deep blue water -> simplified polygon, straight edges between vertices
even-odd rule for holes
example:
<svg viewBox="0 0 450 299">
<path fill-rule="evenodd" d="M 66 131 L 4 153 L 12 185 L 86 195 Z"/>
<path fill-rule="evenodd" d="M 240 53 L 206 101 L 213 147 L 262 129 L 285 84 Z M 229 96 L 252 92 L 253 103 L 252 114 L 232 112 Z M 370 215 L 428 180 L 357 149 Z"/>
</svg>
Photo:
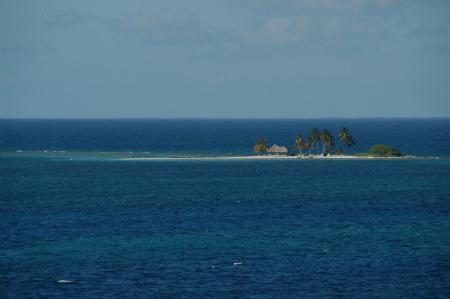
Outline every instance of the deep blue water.
<svg viewBox="0 0 450 299">
<path fill-rule="evenodd" d="M 255 141 L 260 137 L 267 139 L 270 145 L 274 143 L 292 148 L 296 137 L 300 133 L 305 139 L 314 127 L 320 130 L 327 129 L 335 136 L 336 147 L 342 146 L 337 135 L 342 127 L 347 127 L 357 143 L 349 149 L 345 148 L 346 153 L 352 154 L 364 152 L 368 152 L 373 145 L 382 143 L 395 147 L 406 155 L 450 157 L 450 118 L 448 119 L 311 119 L 289 120 L 128 120 L 22 120 L 0 119 L 0 151 L 42 151 L 113 152 L 130 152 L 149 153 L 154 156 L 172 154 L 188 154 L 251 155 Z"/>
<path fill-rule="evenodd" d="M 115 158 L 131 154 L 155 156 L 171 153 L 194 154 L 251 154 L 254 141 L 262 135 L 272 143 L 289 145 L 298 133 L 307 135 L 312 127 L 329 128 L 336 136 L 341 126 L 347 126 L 357 143 L 349 152 L 367 152 L 374 143 L 385 143 L 396 147 L 406 154 L 449 157 L 450 120 L 285 120 L 281 121 L 245 120 L 97 120 L 81 121 L 45 120 L 0 120 L 0 297 L 5 298 L 107 298 L 111 297 L 186 298 L 446 298 L 450 297 L 450 159 L 386 160 L 176 160 L 128 161 Z"/>
</svg>

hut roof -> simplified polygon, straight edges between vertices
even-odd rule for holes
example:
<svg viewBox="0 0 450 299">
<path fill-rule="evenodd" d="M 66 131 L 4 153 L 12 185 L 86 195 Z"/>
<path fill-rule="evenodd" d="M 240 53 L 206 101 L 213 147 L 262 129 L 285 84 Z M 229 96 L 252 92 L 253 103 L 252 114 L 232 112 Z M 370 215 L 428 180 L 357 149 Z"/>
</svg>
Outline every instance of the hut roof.
<svg viewBox="0 0 450 299">
<path fill-rule="evenodd" d="M 288 151 L 286 147 L 282 146 L 281 147 L 275 144 L 268 150 L 268 152 L 277 153 L 286 153 L 286 155 Z"/>
</svg>

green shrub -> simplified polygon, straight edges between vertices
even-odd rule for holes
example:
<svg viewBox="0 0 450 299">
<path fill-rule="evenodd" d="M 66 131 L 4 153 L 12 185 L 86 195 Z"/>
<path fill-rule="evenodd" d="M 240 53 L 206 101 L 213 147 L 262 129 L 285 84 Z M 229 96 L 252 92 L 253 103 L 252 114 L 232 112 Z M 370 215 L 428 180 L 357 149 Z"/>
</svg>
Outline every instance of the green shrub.
<svg viewBox="0 0 450 299">
<path fill-rule="evenodd" d="M 394 156 L 399 157 L 404 155 L 401 153 L 396 149 L 390 146 L 389 146 L 382 144 L 377 144 L 379 145 L 374 145 L 371 149 L 369 153 L 371 154 L 385 156 Z"/>
</svg>

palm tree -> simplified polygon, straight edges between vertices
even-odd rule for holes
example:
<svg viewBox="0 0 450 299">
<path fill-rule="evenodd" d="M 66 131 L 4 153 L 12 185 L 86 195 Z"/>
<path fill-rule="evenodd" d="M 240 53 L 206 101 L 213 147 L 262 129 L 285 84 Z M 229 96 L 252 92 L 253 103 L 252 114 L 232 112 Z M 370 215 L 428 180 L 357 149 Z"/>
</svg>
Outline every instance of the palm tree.
<svg viewBox="0 0 450 299">
<path fill-rule="evenodd" d="M 334 141 L 334 137 L 329 130 L 325 129 L 320 133 L 320 138 L 322 142 L 323 146 L 322 154 L 325 154 L 326 152 L 326 147 L 328 147 L 328 152 L 331 153 L 333 152 Z"/>
<path fill-rule="evenodd" d="M 260 155 L 263 151 L 267 151 L 268 147 L 268 141 L 261 137 L 255 144 L 254 148 L 254 152 L 259 154 Z"/>
<path fill-rule="evenodd" d="M 345 127 L 343 127 L 340 132 L 339 135 L 340 138 L 343 144 L 343 149 L 346 145 L 347 146 L 350 148 L 350 146 L 355 144 L 355 142 L 352 138 L 351 134 L 349 133 L 347 128 Z"/>
<path fill-rule="evenodd" d="M 328 153 L 333 154 L 334 152 L 335 140 L 334 142 L 334 137 L 330 132 L 329 137 L 329 138 L 327 142 L 328 148 Z"/>
<path fill-rule="evenodd" d="M 306 143 L 305 139 L 303 139 L 302 135 L 299 134 L 296 139 L 295 141 L 294 148 L 295 150 L 299 150 L 300 154 L 301 157 L 302 155 L 302 149 L 306 149 Z"/>
<path fill-rule="evenodd" d="M 328 135 L 327 137 L 329 131 L 326 129 L 325 129 L 321 132 L 320 133 L 320 139 L 322 142 L 322 155 L 324 155 L 326 146 L 327 139 Z"/>
<path fill-rule="evenodd" d="M 310 156 L 311 154 L 311 150 L 315 149 L 314 148 L 314 144 L 315 145 L 313 141 L 309 136 L 306 142 L 306 148 L 308 149 L 309 153 Z"/>
<path fill-rule="evenodd" d="M 312 143 L 317 145 L 317 151 L 319 151 L 319 145 L 318 145 L 321 140 L 320 139 L 320 132 L 317 128 L 313 128 L 309 136 L 309 140 L 310 138 Z"/>
</svg>

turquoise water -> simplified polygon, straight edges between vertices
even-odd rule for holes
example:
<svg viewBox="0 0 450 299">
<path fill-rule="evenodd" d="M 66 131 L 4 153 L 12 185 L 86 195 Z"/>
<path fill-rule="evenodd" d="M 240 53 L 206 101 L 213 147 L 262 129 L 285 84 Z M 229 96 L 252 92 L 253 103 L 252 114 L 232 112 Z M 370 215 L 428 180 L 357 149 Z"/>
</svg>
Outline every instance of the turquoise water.
<svg viewBox="0 0 450 299">
<path fill-rule="evenodd" d="M 93 298 L 116 297 L 175 298 L 312 298 L 359 297 L 384 298 L 449 298 L 450 260 L 450 159 L 390 160 L 320 160 L 316 159 L 256 160 L 177 160 L 125 161 L 117 158 L 128 154 L 121 152 L 84 151 L 44 152 L 28 139 L 27 153 L 4 149 L 0 157 L 0 294 L 2 298 Z M 85 146 L 92 150 L 92 135 L 87 134 Z M 397 142 L 408 144 L 408 137 Z M 415 145 L 404 149 L 414 152 Z M 437 153 L 447 151 L 439 146 Z M 56 146 L 50 150 L 64 150 Z"/>
</svg>

